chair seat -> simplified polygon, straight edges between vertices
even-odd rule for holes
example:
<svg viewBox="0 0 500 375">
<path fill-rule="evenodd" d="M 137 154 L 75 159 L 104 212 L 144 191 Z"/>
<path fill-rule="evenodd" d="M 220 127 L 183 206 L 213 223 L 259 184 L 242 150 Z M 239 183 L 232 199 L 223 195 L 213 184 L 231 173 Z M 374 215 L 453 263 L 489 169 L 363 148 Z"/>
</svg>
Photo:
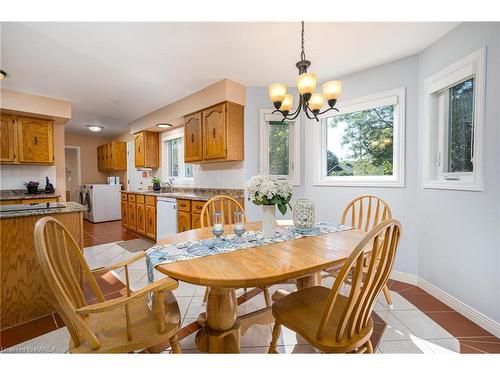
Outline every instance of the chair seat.
<svg viewBox="0 0 500 375">
<path fill-rule="evenodd" d="M 164 317 L 166 329 L 164 333 L 159 333 L 158 328 L 158 321 L 155 317 L 155 313 L 149 309 L 146 296 L 133 301 L 129 304 L 129 308 L 131 320 L 131 329 L 133 341 L 129 341 L 127 336 L 125 308 L 121 307 L 105 312 L 91 314 L 85 319 L 90 328 L 101 342 L 101 347 L 97 350 L 93 350 L 90 344 L 86 341 L 81 342 L 81 346 L 75 347 L 73 340 L 70 340 L 69 350 L 73 353 L 124 353 L 139 350 L 169 341 L 169 338 L 173 336 L 180 326 L 181 317 L 176 298 L 171 291 L 164 291 L 164 303 L 166 312 Z"/>
<path fill-rule="evenodd" d="M 327 298 L 331 289 L 320 286 L 316 286 L 299 290 L 288 295 L 278 300 L 273 304 L 272 311 L 275 319 L 283 325 L 299 334 L 313 346 L 324 352 L 336 352 L 343 353 L 355 351 L 369 340 L 373 330 L 373 322 L 370 317 L 368 324 L 360 333 L 356 333 L 351 339 L 337 342 L 335 338 L 341 314 L 345 307 L 347 302 L 347 298 L 338 294 L 330 319 L 327 324 L 323 337 L 319 340 L 316 335 Z"/>
</svg>

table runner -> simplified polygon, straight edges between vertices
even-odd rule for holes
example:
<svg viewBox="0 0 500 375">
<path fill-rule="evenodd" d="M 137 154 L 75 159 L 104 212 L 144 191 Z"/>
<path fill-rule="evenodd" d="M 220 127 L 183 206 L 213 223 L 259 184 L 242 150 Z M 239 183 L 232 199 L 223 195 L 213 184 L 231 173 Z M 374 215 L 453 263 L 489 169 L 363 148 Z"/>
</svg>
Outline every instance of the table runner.
<svg viewBox="0 0 500 375">
<path fill-rule="evenodd" d="M 201 257 L 215 255 L 243 249 L 268 245 L 276 243 L 341 231 L 352 229 L 352 227 L 341 224 L 333 224 L 325 222 L 318 222 L 309 230 L 305 231 L 299 230 L 293 226 L 281 226 L 276 228 L 276 234 L 274 238 L 264 238 L 261 231 L 251 231 L 245 232 L 242 236 L 244 242 L 240 243 L 236 242 L 236 234 L 221 237 L 222 241 L 218 242 L 214 238 L 162 245 L 157 245 L 146 251 L 146 258 L 148 278 L 149 283 L 154 282 L 154 267 L 160 264 L 169 263 Z"/>
</svg>

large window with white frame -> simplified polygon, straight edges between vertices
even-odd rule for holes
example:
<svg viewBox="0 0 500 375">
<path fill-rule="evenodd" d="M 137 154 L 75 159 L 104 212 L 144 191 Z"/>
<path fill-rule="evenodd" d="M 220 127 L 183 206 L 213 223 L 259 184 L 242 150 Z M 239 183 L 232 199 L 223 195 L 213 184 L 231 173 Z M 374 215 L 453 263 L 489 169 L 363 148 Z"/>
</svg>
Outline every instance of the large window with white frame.
<svg viewBox="0 0 500 375">
<path fill-rule="evenodd" d="M 399 187 L 404 186 L 404 141 L 405 116 L 405 87 L 378 93 L 363 97 L 343 101 L 338 104 L 339 112 L 322 116 L 320 122 L 316 128 L 314 148 L 314 184 L 330 186 L 376 186 Z"/>
<path fill-rule="evenodd" d="M 285 180 L 294 185 L 300 185 L 300 119 L 282 121 L 282 116 L 272 114 L 272 110 L 261 110 L 260 133 L 261 137 L 260 148 L 260 174 L 272 176 L 280 180 Z"/>
<path fill-rule="evenodd" d="M 194 172 L 193 164 L 184 164 L 184 144 L 183 139 L 184 133 L 182 128 L 180 129 L 175 129 L 162 135 L 162 157 L 163 161 L 162 166 L 162 174 L 163 178 L 170 178 L 178 182 L 189 184 L 193 182 Z"/>
<path fill-rule="evenodd" d="M 424 82 L 423 153 L 423 174 L 423 188 L 467 190 L 482 190 L 483 183 L 482 166 L 482 139 L 484 96 L 485 47 L 477 51 L 428 78 Z"/>
</svg>

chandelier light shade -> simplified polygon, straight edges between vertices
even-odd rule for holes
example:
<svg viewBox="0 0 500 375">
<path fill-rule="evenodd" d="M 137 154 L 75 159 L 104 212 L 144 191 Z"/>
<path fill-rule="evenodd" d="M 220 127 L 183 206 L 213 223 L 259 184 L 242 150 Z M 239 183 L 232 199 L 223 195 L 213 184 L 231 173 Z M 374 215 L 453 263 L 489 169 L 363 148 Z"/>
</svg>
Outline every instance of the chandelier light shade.
<svg viewBox="0 0 500 375">
<path fill-rule="evenodd" d="M 271 99 L 271 100 L 274 104 L 276 109 L 279 109 L 285 97 L 287 89 L 287 86 L 283 84 L 279 83 L 274 83 L 276 84 L 271 84 L 269 87 L 269 95 Z"/>
<path fill-rule="evenodd" d="M 306 58 L 304 48 L 304 22 L 301 23 L 301 50 L 300 61 L 295 64 L 299 71 L 299 75 L 297 79 L 297 87 L 299 94 L 299 102 L 296 110 L 292 112 L 293 100 L 293 95 L 286 94 L 287 88 L 286 84 L 276 83 L 269 85 L 269 96 L 276 110 L 272 113 L 280 112 L 283 116 L 282 122 L 286 120 L 292 120 L 298 117 L 302 110 L 308 118 L 319 120 L 317 116 L 332 110 L 339 111 L 335 106 L 337 100 L 341 93 L 342 86 L 342 82 L 337 80 L 327 81 L 322 85 L 323 93 L 316 93 L 317 79 L 317 74 L 307 71 L 311 64 Z M 324 105 L 325 99 L 328 106 L 323 112 L 321 109 Z"/>
</svg>

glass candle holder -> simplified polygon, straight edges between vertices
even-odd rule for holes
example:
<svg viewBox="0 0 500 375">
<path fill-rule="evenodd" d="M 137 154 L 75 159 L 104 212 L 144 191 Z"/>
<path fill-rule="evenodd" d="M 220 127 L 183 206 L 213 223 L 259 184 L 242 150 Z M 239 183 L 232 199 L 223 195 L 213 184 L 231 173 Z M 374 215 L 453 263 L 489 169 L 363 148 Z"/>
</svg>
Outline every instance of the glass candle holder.
<svg viewBox="0 0 500 375">
<path fill-rule="evenodd" d="M 234 228 L 233 230 L 237 237 L 235 240 L 236 243 L 243 243 L 244 241 L 242 237 L 242 235 L 245 231 L 244 224 L 244 213 L 241 211 L 234 211 L 233 215 L 234 221 Z"/>
<path fill-rule="evenodd" d="M 300 231 L 307 231 L 311 229 L 314 225 L 315 218 L 314 205 L 310 200 L 306 199 L 298 199 L 295 204 L 293 208 L 293 222 L 296 229 Z"/>
<path fill-rule="evenodd" d="M 220 212 L 215 212 L 213 215 L 213 225 L 212 232 L 216 237 L 216 242 L 219 243 L 223 241 L 220 237 L 224 232 L 223 214 Z"/>
</svg>

